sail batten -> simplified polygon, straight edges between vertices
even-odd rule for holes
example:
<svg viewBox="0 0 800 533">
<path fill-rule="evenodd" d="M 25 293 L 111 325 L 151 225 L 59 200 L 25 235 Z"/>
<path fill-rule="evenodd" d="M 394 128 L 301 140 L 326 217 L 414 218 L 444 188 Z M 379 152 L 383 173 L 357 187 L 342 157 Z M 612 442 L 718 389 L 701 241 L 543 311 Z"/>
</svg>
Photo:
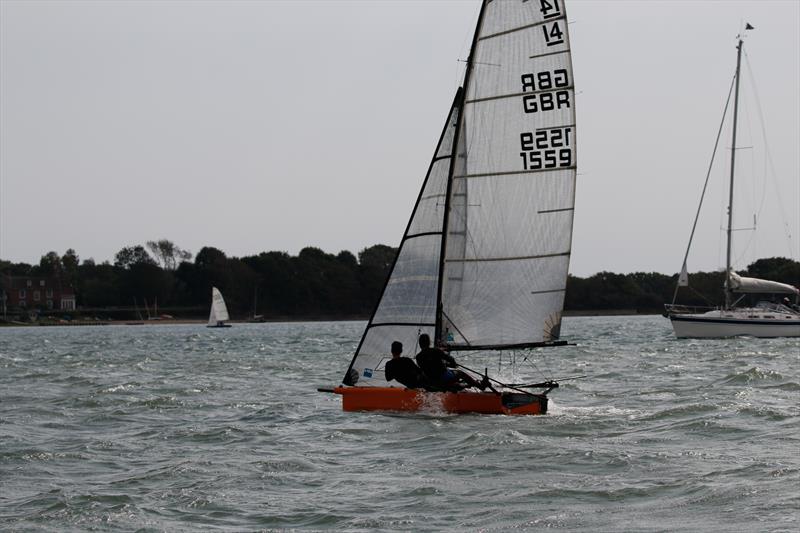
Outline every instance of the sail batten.
<svg viewBox="0 0 800 533">
<path fill-rule="evenodd" d="M 433 231 L 431 232 L 425 232 L 417 233 L 405 236 L 402 240 L 408 240 L 420 237 L 422 237 L 434 235 L 442 235 L 442 231 Z"/>
<path fill-rule="evenodd" d="M 484 262 L 507 261 L 517 261 L 534 260 L 538 259 L 562 256 L 569 256 L 571 252 L 562 252 L 564 253 L 549 254 L 533 256 L 503 257 L 472 258 L 455 258 L 445 259 L 445 263 L 458 262 Z"/>
<path fill-rule="evenodd" d="M 548 173 L 553 171 L 553 169 L 535 169 L 531 170 L 518 171 L 520 170 L 504 172 L 487 173 L 465 174 L 454 176 L 454 179 L 465 179 L 486 177 L 507 176 L 521 174 L 531 174 L 548 172 Z M 560 167 L 559 170 L 576 170 L 576 166 Z M 459 196 L 466 196 L 464 193 Z"/>
<path fill-rule="evenodd" d="M 478 41 L 483 41 L 497 37 L 525 30 L 536 27 L 539 27 L 550 22 L 554 20 L 562 20 L 566 18 L 562 16 L 560 17 L 541 21 L 511 29 L 499 32 L 492 34 L 479 37 Z"/>
<path fill-rule="evenodd" d="M 531 291 L 531 294 L 541 294 L 552 293 L 565 292 L 567 288 L 560 288 L 558 289 L 541 290 L 537 291 Z"/>
<path fill-rule="evenodd" d="M 552 92 L 548 89 L 544 89 L 542 90 L 538 90 L 527 92 L 519 92 L 504 94 L 499 94 L 491 96 L 487 96 L 477 99 L 473 99 L 465 101 L 465 104 L 471 104 L 494 100 L 537 94 Z M 565 89 L 570 89 L 574 90 L 574 87 L 571 85 L 562 87 Z M 553 129 L 551 128 L 545 128 L 548 129 Z"/>
<path fill-rule="evenodd" d="M 563 50 L 554 52 L 548 52 L 531 56 L 529 56 L 529 59 L 535 59 L 549 56 L 565 54 L 568 54 L 572 51 L 569 49 L 565 49 L 567 50 Z"/>
</svg>

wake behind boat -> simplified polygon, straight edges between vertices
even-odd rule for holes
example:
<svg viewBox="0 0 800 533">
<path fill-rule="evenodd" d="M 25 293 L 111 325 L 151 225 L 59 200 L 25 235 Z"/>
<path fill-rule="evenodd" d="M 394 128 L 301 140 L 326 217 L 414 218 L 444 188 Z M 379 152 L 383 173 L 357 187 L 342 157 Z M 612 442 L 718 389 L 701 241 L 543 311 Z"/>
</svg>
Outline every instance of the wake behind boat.
<svg viewBox="0 0 800 533">
<path fill-rule="evenodd" d="M 738 41 L 733 114 L 727 233 L 727 247 L 724 292 L 724 305 L 719 308 L 705 308 L 677 305 L 678 288 L 689 285 L 687 260 L 703 199 L 702 195 L 672 303 L 665 305 L 666 315 L 670 320 L 676 336 L 680 338 L 726 337 L 741 336 L 768 337 L 800 337 L 800 290 L 790 285 L 769 280 L 741 276 L 733 271 L 731 258 L 733 237 L 734 187 L 737 122 L 743 40 L 740 34 Z M 739 305 L 750 295 L 762 295 L 767 298 L 753 306 Z M 753 28 L 748 24 L 745 31 Z"/>
<path fill-rule="evenodd" d="M 483 1 L 462 85 L 455 97 L 387 281 L 340 387 L 324 390 L 343 395 L 343 410 L 385 410 L 416 411 L 430 406 L 453 413 L 542 414 L 547 411 L 547 393 L 558 385 L 553 382 L 502 389 L 496 392 L 409 390 L 384 377 L 390 344 L 395 340 L 414 348 L 421 334 L 428 334 L 444 352 L 470 352 L 469 359 L 486 361 L 491 351 L 516 350 L 567 344 L 558 340 L 571 247 L 576 173 L 574 90 L 568 32 L 563 0 Z M 544 388 L 541 394 L 528 393 L 527 389 Z"/>
</svg>

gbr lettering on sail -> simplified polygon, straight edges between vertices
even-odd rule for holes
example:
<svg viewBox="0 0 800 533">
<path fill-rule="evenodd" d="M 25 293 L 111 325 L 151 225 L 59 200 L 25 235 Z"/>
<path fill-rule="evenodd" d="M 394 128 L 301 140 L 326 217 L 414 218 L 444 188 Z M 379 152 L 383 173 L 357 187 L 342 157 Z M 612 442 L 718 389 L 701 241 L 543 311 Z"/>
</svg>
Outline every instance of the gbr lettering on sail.
<svg viewBox="0 0 800 533">
<path fill-rule="evenodd" d="M 571 124 L 557 127 L 540 128 L 520 133 L 522 166 L 524 170 L 537 170 L 567 168 L 574 165 L 573 152 L 574 132 Z M 521 77 L 522 107 L 524 113 L 528 115 L 544 114 L 572 107 L 570 89 L 572 85 L 567 68 L 552 68 L 523 73 Z M 544 21 L 541 26 L 541 38 L 546 48 L 564 45 L 566 21 L 562 7 L 562 0 L 538 0 Z"/>
</svg>

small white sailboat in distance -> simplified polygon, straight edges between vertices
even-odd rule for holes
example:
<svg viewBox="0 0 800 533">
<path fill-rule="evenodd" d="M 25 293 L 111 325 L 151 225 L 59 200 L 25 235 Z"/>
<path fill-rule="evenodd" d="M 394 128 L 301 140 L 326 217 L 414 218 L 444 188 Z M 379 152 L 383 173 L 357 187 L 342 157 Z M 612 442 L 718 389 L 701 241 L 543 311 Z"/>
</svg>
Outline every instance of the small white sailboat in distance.
<svg viewBox="0 0 800 533">
<path fill-rule="evenodd" d="M 800 292 L 796 287 L 775 281 L 741 276 L 734 271 L 732 264 L 732 255 L 735 165 L 737 148 L 736 143 L 739 86 L 743 40 L 741 34 L 738 39 L 736 72 L 734 77 L 735 87 L 732 134 L 727 233 L 727 250 L 724 289 L 724 305 L 717 308 L 706 308 L 677 305 L 678 288 L 689 285 L 687 260 L 703 200 L 702 195 L 679 277 L 672 304 L 665 304 L 666 316 L 671 322 L 677 338 L 698 338 L 748 336 L 768 338 L 775 337 L 800 337 L 800 307 L 798 303 Z M 763 300 L 752 306 L 741 305 L 742 299 L 748 295 L 767 295 L 767 299 Z M 748 24 L 744 30 L 754 29 Z M 774 301 L 783 298 L 780 302 Z"/>
<path fill-rule="evenodd" d="M 220 291 L 216 287 L 212 287 L 212 301 L 209 319 L 207 327 L 231 327 L 231 325 L 224 322 L 229 319 L 229 314 L 223 297 Z"/>
</svg>

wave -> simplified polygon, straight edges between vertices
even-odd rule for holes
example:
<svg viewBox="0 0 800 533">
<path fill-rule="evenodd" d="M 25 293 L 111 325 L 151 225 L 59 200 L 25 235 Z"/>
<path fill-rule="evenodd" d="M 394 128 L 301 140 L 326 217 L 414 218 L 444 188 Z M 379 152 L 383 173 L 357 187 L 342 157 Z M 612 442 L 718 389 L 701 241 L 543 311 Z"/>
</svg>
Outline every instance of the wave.
<svg viewBox="0 0 800 533">
<path fill-rule="evenodd" d="M 757 367 L 753 367 L 745 371 L 730 374 L 723 379 L 723 383 L 730 384 L 745 384 L 756 383 L 766 381 L 775 381 L 783 379 L 785 378 L 777 371 L 764 369 Z"/>
</svg>

